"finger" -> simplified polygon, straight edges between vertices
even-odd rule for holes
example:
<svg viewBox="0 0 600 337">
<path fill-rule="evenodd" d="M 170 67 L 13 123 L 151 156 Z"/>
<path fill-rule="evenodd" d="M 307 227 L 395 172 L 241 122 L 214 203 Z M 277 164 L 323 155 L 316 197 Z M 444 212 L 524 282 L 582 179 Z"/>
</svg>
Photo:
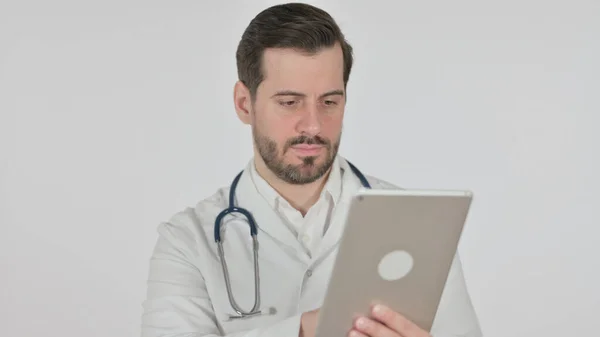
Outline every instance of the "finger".
<svg viewBox="0 0 600 337">
<path fill-rule="evenodd" d="M 405 337 L 379 322 L 366 317 L 360 317 L 354 321 L 354 329 L 363 334 L 372 337 Z"/>
<path fill-rule="evenodd" d="M 372 312 L 373 318 L 374 318 L 392 330 L 404 337 L 430 337 L 429 333 L 422 329 L 414 323 L 402 315 L 381 304 L 377 304 L 373 306 Z"/>
<path fill-rule="evenodd" d="M 371 336 L 366 335 L 359 331 L 355 329 L 351 329 L 348 334 L 348 337 L 369 337 Z"/>
</svg>

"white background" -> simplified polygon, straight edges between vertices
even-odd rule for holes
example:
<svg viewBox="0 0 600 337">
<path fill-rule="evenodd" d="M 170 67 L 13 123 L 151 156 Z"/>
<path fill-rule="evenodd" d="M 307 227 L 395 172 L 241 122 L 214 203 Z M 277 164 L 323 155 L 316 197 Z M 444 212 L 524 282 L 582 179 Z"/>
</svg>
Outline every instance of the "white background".
<svg viewBox="0 0 600 337">
<path fill-rule="evenodd" d="M 236 119 L 231 94 L 236 77 L 234 52 L 241 34 L 253 16 L 275 1 L 0 1 L 0 336 L 138 336 L 148 262 L 159 222 L 226 185 L 251 157 L 250 130 Z M 600 256 L 598 245 L 600 218 L 600 136 L 596 133 L 600 120 L 600 1 L 339 1 L 314 1 L 336 18 L 355 49 L 356 63 L 350 81 L 342 153 L 365 172 L 408 188 L 471 188 L 477 196 L 460 246 L 469 289 L 486 337 L 525 336 L 597 336 L 600 332 Z"/>
</svg>

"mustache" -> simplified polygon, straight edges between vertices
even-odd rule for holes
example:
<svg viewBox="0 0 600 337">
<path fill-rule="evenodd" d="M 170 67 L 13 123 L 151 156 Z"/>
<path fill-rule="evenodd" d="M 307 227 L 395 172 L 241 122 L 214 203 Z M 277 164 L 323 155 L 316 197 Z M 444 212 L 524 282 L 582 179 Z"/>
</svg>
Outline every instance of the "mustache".
<svg viewBox="0 0 600 337">
<path fill-rule="evenodd" d="M 297 145 L 303 144 L 310 145 L 322 145 L 327 147 L 328 149 L 330 146 L 330 141 L 322 137 L 318 136 L 310 137 L 304 135 L 302 136 L 296 137 L 291 139 L 286 142 L 285 150 L 286 150 L 290 147 Z"/>
</svg>

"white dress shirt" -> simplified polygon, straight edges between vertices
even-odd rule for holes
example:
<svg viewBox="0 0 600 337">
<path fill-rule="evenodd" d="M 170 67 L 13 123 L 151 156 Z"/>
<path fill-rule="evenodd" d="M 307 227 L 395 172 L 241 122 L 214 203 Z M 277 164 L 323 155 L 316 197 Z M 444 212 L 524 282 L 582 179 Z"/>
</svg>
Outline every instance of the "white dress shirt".
<svg viewBox="0 0 600 337">
<path fill-rule="evenodd" d="M 362 185 L 343 158 L 337 157 L 334 170 L 319 201 L 303 219 L 290 209 L 253 170 L 253 160 L 247 165 L 239 181 L 235 195 L 235 206 L 246 208 L 252 213 L 258 228 L 261 308 L 264 314 L 246 319 L 231 320 L 230 315 L 235 314 L 230 303 L 214 236 L 215 219 L 220 212 L 228 207 L 230 186 L 219 189 L 215 194 L 176 214 L 158 227 L 159 236 L 150 261 L 147 296 L 143 304 L 142 337 L 298 337 L 301 313 L 321 307 L 337 251 L 338 244 L 344 227 L 344 218 L 352 196 Z M 220 232 L 235 301 L 246 311 L 253 307 L 255 294 L 252 242 L 247 221 L 238 214 L 225 217 Z M 431 331 L 433 337 L 481 337 L 482 333 L 467 291 L 459 258 L 455 255 Z M 398 188 L 388 183 L 367 175 L 372 188 Z"/>
<path fill-rule="evenodd" d="M 285 199 L 264 179 L 259 175 L 254 165 L 250 164 L 249 167 L 250 175 L 259 193 L 276 213 L 281 216 L 282 221 L 298 239 L 303 246 L 307 254 L 313 256 L 320 244 L 321 240 L 327 229 L 335 207 L 341 195 L 341 172 L 339 164 L 339 158 L 336 158 L 332 166 L 331 172 L 318 200 L 307 212 L 304 216 Z"/>
</svg>

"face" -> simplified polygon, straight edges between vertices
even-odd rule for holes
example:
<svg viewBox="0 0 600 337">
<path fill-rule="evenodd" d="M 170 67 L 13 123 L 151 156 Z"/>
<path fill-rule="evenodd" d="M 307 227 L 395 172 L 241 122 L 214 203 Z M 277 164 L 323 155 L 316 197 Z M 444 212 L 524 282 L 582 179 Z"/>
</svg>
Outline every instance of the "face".
<svg viewBox="0 0 600 337">
<path fill-rule="evenodd" d="M 341 48 L 337 46 L 325 49 L 314 55 L 303 54 L 294 50 L 280 49 L 270 49 L 265 51 L 263 59 L 264 80 L 258 88 L 254 103 L 249 100 L 245 103 L 248 108 L 247 115 L 239 116 L 251 123 L 256 152 L 272 172 L 281 179 L 291 184 L 306 184 L 316 181 L 328 172 L 337 154 L 340 142 L 345 102 L 345 94 L 343 78 L 343 56 Z"/>
</svg>

